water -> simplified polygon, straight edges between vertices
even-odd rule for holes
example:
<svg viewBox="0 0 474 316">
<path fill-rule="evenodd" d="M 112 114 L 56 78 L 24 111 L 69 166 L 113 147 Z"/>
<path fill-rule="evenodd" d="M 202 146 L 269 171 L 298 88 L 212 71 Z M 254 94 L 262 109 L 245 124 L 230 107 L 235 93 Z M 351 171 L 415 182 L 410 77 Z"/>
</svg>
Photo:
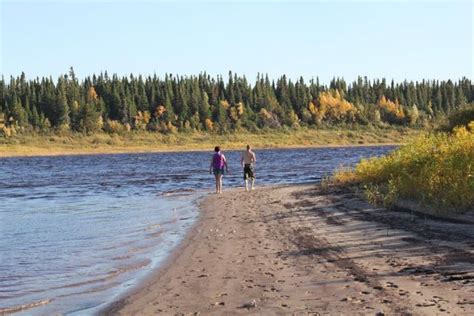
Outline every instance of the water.
<svg viewBox="0 0 474 316">
<path fill-rule="evenodd" d="M 213 176 L 208 174 L 211 152 L 190 152 L 182 153 L 131 154 L 20 158 L 0 158 L 0 309 L 23 307 L 18 315 L 92 314 L 128 290 L 159 265 L 179 242 L 198 216 L 196 201 L 213 189 Z M 381 155 L 394 148 L 386 147 L 331 148 L 278 150 L 257 150 L 256 185 L 316 182 L 340 165 L 352 165 L 364 157 Z M 231 173 L 224 176 L 224 189 L 243 185 L 239 152 L 225 152 Z"/>
</svg>

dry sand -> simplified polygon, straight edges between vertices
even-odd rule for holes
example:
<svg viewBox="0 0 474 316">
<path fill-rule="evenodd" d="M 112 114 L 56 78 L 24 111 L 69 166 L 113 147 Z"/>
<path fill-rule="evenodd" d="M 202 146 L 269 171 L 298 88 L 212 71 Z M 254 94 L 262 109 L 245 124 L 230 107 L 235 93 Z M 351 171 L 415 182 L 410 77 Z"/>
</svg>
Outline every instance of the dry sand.
<svg viewBox="0 0 474 316">
<path fill-rule="evenodd" d="M 267 187 L 247 193 L 240 189 L 230 190 L 221 195 L 211 195 L 203 200 L 201 217 L 181 246 L 174 253 L 167 264 L 138 288 L 102 312 L 107 315 L 210 315 L 254 314 L 271 315 L 383 315 L 442 315 L 474 315 L 474 224 L 442 221 L 401 211 L 390 211 L 374 208 L 348 191 L 331 188 L 324 190 L 315 185 L 293 186 Z"/>
</svg>

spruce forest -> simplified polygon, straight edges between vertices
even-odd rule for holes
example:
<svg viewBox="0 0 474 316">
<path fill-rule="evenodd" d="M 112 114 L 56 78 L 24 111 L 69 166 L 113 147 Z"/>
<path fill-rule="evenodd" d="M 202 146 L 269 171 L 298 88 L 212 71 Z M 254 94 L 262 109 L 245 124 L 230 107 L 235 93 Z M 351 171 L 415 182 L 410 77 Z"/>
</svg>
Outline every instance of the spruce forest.
<svg viewBox="0 0 474 316">
<path fill-rule="evenodd" d="M 91 134 L 101 131 L 112 133 L 140 130 L 163 133 L 202 131 L 213 133 L 224 133 L 240 130 L 256 131 L 262 129 L 296 128 L 300 126 L 324 128 L 333 125 L 351 127 L 359 125 L 424 127 L 456 110 L 474 102 L 474 89 L 470 80 L 466 78 L 455 81 L 446 81 L 396 82 L 383 79 L 369 80 L 363 76 L 350 83 L 335 77 L 328 85 L 320 83 L 318 78 L 305 83 L 302 77 L 296 81 L 290 80 L 284 75 L 273 81 L 266 75 L 258 75 L 253 85 L 246 78 L 230 72 L 225 80 L 221 75 L 214 78 L 205 73 L 194 76 L 177 76 L 166 74 L 163 79 L 156 76 L 143 77 L 131 75 L 127 77 L 109 76 L 107 72 L 91 76 L 79 82 L 72 67 L 68 74 L 57 79 L 47 78 L 28 80 L 24 73 L 15 78 L 11 77 L 8 83 L 3 77 L 0 81 L 0 135 L 7 137 L 17 133 L 72 132 Z"/>
</svg>

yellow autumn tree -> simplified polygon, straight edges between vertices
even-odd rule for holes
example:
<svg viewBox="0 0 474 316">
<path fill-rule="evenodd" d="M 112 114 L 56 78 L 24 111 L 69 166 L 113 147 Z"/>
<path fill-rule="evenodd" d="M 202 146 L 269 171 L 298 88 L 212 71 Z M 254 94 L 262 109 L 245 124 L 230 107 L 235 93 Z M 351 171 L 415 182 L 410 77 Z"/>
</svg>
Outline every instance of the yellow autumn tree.
<svg viewBox="0 0 474 316">
<path fill-rule="evenodd" d="M 176 126 L 174 126 L 171 122 L 167 122 L 166 126 L 167 130 L 167 132 L 172 133 L 176 133 L 178 130 Z"/>
<path fill-rule="evenodd" d="M 226 110 L 228 109 L 230 105 L 228 101 L 226 100 L 222 100 L 219 102 L 222 107 Z"/>
<path fill-rule="evenodd" d="M 269 111 L 264 108 L 262 108 L 259 112 L 259 114 L 258 114 L 262 127 L 277 128 L 281 127 L 281 125 L 278 119 L 277 115 Z"/>
<path fill-rule="evenodd" d="M 268 111 L 264 108 L 262 108 L 259 113 L 259 116 L 263 119 L 270 119 L 272 117 L 270 112 Z"/>
<path fill-rule="evenodd" d="M 162 105 L 160 105 L 156 107 L 155 111 L 155 115 L 159 118 L 161 118 L 166 111 L 166 108 Z"/>
<path fill-rule="evenodd" d="M 232 106 L 231 108 L 230 106 L 229 112 L 229 116 L 233 123 L 236 123 L 239 119 L 238 113 L 236 107 Z"/>
<path fill-rule="evenodd" d="M 211 131 L 213 131 L 214 127 L 214 124 L 210 118 L 206 118 L 205 121 L 205 126 L 206 130 Z"/>
<path fill-rule="evenodd" d="M 240 126 L 240 122 L 244 112 L 244 105 L 242 102 L 238 102 L 237 104 L 231 106 L 227 108 L 229 118 L 230 118 L 235 128 Z"/>
<path fill-rule="evenodd" d="M 325 107 L 324 109 L 322 108 L 318 109 L 315 104 L 311 101 L 310 101 L 308 105 L 308 110 L 311 115 L 313 119 L 313 123 L 317 124 L 317 125 L 321 124 L 325 116 Z"/>
<path fill-rule="evenodd" d="M 94 87 L 92 85 L 88 90 L 87 94 L 88 102 L 94 103 L 95 102 L 98 100 L 98 96 Z"/>
<path fill-rule="evenodd" d="M 104 125 L 103 128 L 106 132 L 111 133 L 118 133 L 122 131 L 126 130 L 126 127 L 118 121 L 116 120 L 107 120 Z"/>
<path fill-rule="evenodd" d="M 291 126 L 295 128 L 300 126 L 300 120 L 298 116 L 294 111 L 295 110 L 291 110 L 289 113 L 289 119 L 291 123 Z"/>
<path fill-rule="evenodd" d="M 323 120 L 336 121 L 346 121 L 355 117 L 354 115 L 357 111 L 356 107 L 353 104 L 346 100 L 344 98 L 339 91 L 332 89 L 334 90 L 324 91 L 319 94 L 317 101 L 317 105 L 311 102 L 308 107 L 308 109 L 313 116 L 314 120 L 316 124 L 320 124 Z"/>
<path fill-rule="evenodd" d="M 238 117 L 242 117 L 242 116 L 244 112 L 244 104 L 241 102 L 240 102 L 236 104 L 236 106 L 237 114 L 240 116 Z"/>
<path fill-rule="evenodd" d="M 7 137 L 11 136 L 12 134 L 12 132 L 10 128 L 6 126 L 5 121 L 5 117 L 3 113 L 0 113 L 0 136 Z"/>
<path fill-rule="evenodd" d="M 135 117 L 134 125 L 136 129 L 143 130 L 145 130 L 151 118 L 149 111 L 138 111 L 136 116 Z"/>
<path fill-rule="evenodd" d="M 78 101 L 74 100 L 73 102 L 72 109 L 73 111 L 77 111 L 79 109 L 79 105 Z"/>
<path fill-rule="evenodd" d="M 398 99 L 395 99 L 395 101 L 391 101 L 391 100 L 382 95 L 379 100 L 378 103 L 378 107 L 380 108 L 383 120 L 388 122 L 391 123 L 399 123 L 405 118 L 405 114 L 403 110 L 403 108 L 399 103 Z"/>
</svg>

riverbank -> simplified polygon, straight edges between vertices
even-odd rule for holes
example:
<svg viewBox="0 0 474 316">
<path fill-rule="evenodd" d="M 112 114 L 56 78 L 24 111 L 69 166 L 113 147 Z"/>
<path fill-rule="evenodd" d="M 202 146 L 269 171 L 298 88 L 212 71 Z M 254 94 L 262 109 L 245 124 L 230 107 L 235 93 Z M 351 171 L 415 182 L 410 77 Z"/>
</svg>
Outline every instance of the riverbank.
<svg viewBox="0 0 474 316">
<path fill-rule="evenodd" d="M 141 132 L 137 133 L 132 132 L 124 134 L 98 134 L 87 136 L 81 134 L 51 135 L 18 135 L 14 137 L 0 139 L 0 157 L 29 156 L 41 156 L 89 154 L 140 153 L 174 151 L 191 151 L 210 150 L 219 143 L 225 150 L 242 149 L 248 144 L 252 144 L 254 148 L 291 148 L 314 147 L 349 146 L 390 145 L 403 143 L 422 132 L 418 130 L 408 129 L 362 129 L 358 130 L 340 129 L 323 130 L 301 128 L 297 130 L 277 131 L 263 131 L 256 133 L 245 132 L 221 135 L 202 133 L 188 133 L 166 134 Z"/>
<path fill-rule="evenodd" d="M 293 313 L 368 314 L 376 313 L 429 315 L 441 313 L 474 314 L 474 230 L 472 224 L 448 222 L 420 217 L 406 212 L 374 208 L 349 191 L 331 187 L 324 189 L 315 185 L 265 187 L 246 194 L 240 189 L 229 190 L 220 195 L 211 195 L 202 201 L 200 219 L 164 267 L 146 280 L 140 287 L 102 312 L 103 315 L 204 314 L 284 314 Z"/>
</svg>

